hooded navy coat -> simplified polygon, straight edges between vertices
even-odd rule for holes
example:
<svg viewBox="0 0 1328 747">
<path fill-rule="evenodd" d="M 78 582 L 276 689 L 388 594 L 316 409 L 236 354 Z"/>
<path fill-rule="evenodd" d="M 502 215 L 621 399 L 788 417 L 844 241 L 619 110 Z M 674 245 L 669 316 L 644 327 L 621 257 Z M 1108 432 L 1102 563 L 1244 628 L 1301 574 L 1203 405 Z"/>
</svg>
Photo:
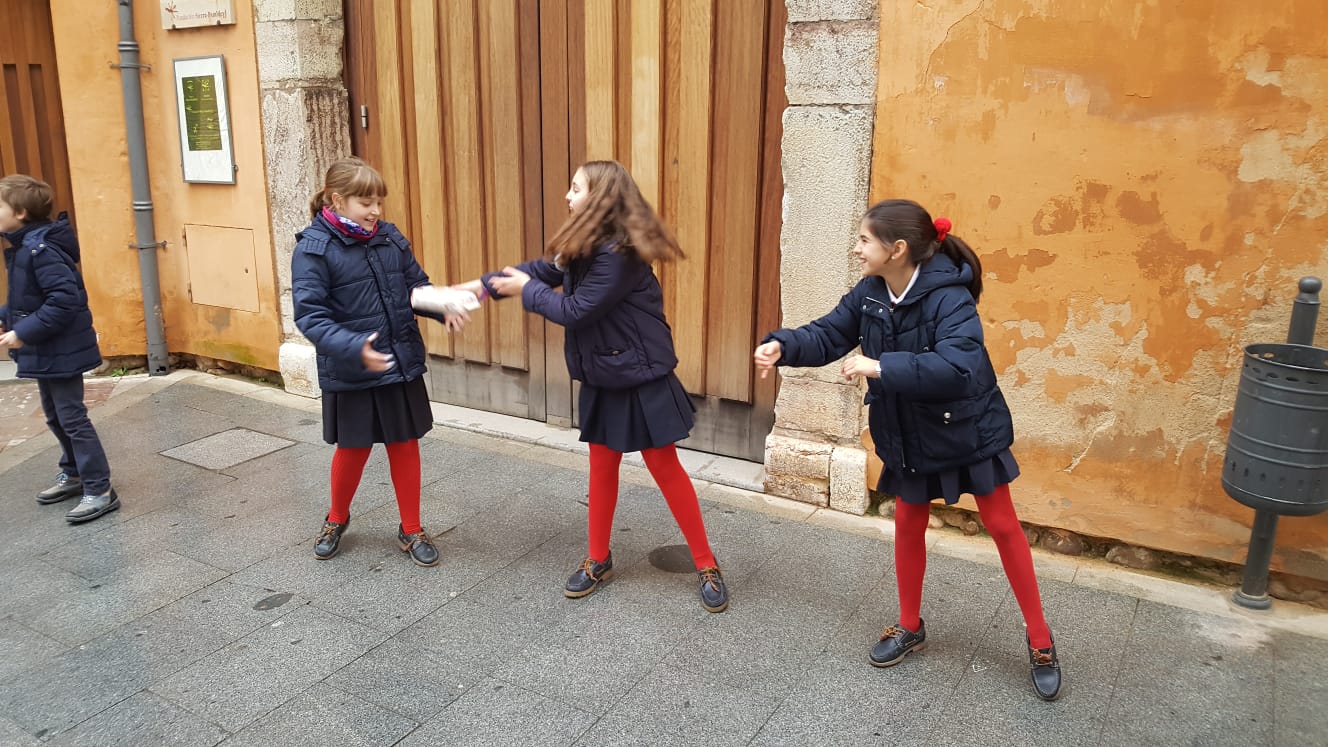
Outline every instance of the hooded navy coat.
<svg viewBox="0 0 1328 747">
<path fill-rule="evenodd" d="M 409 242 L 393 224 L 379 220 L 377 234 L 366 242 L 344 235 L 319 216 L 298 235 L 292 262 L 292 292 L 296 325 L 316 349 L 320 388 L 329 392 L 355 391 L 414 380 L 426 372 L 426 351 L 414 310 L 409 303 L 411 290 L 430 282 L 412 254 Z M 395 365 L 382 373 L 366 370 L 361 357 L 362 345 L 374 331 L 379 334 L 372 347 L 395 357 Z"/>
<path fill-rule="evenodd" d="M 516 267 L 532 277 L 521 292 L 524 308 L 565 327 L 565 355 L 570 377 L 590 385 L 608 389 L 629 389 L 661 378 L 676 369 L 677 361 L 670 327 L 665 319 L 662 290 L 650 266 L 632 252 L 615 251 L 612 244 L 600 244 L 587 255 L 560 266 L 545 259 L 532 260 Z M 494 273 L 481 278 L 489 292 L 497 297 L 490 283 Z"/>
<path fill-rule="evenodd" d="M 1007 450 L 1013 442 L 1013 421 L 985 347 L 981 322 L 968 286 L 972 279 L 972 268 L 966 264 L 958 265 L 946 255 L 936 255 L 922 265 L 917 281 L 898 305 L 892 308 L 884 280 L 875 276 L 863 278 L 828 315 L 796 329 L 775 331 L 764 339 L 780 341 L 783 349 L 778 365 L 823 366 L 861 346 L 864 355 L 880 361 L 881 377 L 868 380 L 869 425 L 877 454 L 887 466 L 909 473 L 927 475 L 976 464 Z"/>
<path fill-rule="evenodd" d="M 97 367 L 102 362 L 82 275 L 77 265 L 81 255 L 78 240 L 66 216 L 62 214 L 57 220 L 28 224 L 5 237 L 11 245 L 3 251 L 8 281 L 7 302 L 0 310 L 0 321 L 6 329 L 14 331 L 24 346 L 9 351 L 17 366 L 17 375 L 26 378 L 65 378 L 80 375 Z"/>
</svg>

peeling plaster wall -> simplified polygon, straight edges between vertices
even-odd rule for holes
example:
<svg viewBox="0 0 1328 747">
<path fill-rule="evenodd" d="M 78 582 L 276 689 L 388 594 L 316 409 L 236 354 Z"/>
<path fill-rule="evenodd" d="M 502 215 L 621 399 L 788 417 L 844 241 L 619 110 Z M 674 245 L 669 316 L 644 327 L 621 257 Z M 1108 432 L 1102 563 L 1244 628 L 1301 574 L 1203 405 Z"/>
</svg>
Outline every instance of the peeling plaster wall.
<svg viewBox="0 0 1328 747">
<path fill-rule="evenodd" d="M 1015 491 L 1024 520 L 1172 551 L 1243 563 L 1252 512 L 1224 494 L 1219 477 L 1244 344 L 1284 340 L 1298 276 L 1328 276 L 1328 37 L 1306 29 L 1328 29 L 1328 5 L 1319 0 L 1286 0 L 1265 4 L 1115 0 L 966 0 L 930 4 L 883 2 L 871 197 L 907 196 L 954 220 L 955 232 L 975 247 L 984 263 L 986 288 L 981 305 L 989 349 L 1016 418 L 1016 454 L 1024 469 Z M 1273 568 L 1328 580 L 1327 514 L 1281 522 Z M 1317 344 L 1328 346 L 1328 319 L 1322 320 Z"/>
</svg>

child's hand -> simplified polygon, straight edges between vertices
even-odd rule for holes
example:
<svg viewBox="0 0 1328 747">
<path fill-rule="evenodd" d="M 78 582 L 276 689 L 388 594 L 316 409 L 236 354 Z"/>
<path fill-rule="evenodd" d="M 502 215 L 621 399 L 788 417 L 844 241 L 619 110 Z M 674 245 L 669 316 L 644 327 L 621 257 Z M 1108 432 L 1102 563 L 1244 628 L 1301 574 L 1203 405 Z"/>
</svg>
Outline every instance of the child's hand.
<svg viewBox="0 0 1328 747">
<path fill-rule="evenodd" d="M 445 328 L 450 332 L 456 333 L 461 331 L 470 320 L 469 315 L 464 312 L 460 312 L 454 315 L 449 315 L 445 316 Z"/>
<path fill-rule="evenodd" d="M 505 297 L 521 295 L 522 290 L 530 279 L 528 274 L 509 266 L 503 269 L 503 275 L 491 279 L 490 284 L 498 293 Z"/>
<path fill-rule="evenodd" d="M 753 358 L 756 366 L 761 372 L 761 378 L 765 379 L 778 361 L 782 356 L 782 345 L 779 341 L 773 340 L 758 346 L 755 350 Z"/>
<path fill-rule="evenodd" d="M 5 331 L 0 337 L 0 347 L 5 347 L 13 349 L 17 349 L 23 346 L 22 342 L 13 331 Z"/>
<path fill-rule="evenodd" d="M 372 372 L 379 373 L 389 370 L 395 365 L 394 356 L 377 351 L 371 344 L 378 338 L 378 332 L 369 335 L 362 347 L 361 353 L 362 361 L 366 369 Z"/>
<path fill-rule="evenodd" d="M 873 378 L 878 378 L 877 370 L 878 360 L 859 355 L 854 355 L 844 361 L 841 368 L 841 373 L 847 381 L 853 381 L 856 377 Z"/>
</svg>

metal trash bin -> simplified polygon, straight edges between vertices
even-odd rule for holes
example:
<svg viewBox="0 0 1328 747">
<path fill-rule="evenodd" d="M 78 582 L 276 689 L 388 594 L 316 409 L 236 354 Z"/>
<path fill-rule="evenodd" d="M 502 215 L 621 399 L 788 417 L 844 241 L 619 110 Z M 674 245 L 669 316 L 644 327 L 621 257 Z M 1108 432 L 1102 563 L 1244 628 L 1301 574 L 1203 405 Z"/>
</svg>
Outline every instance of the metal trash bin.
<svg viewBox="0 0 1328 747">
<path fill-rule="evenodd" d="M 1328 350 L 1307 345 L 1269 343 L 1246 346 L 1221 483 L 1230 497 L 1251 508 L 1283 515 L 1306 516 L 1328 510 Z"/>
</svg>

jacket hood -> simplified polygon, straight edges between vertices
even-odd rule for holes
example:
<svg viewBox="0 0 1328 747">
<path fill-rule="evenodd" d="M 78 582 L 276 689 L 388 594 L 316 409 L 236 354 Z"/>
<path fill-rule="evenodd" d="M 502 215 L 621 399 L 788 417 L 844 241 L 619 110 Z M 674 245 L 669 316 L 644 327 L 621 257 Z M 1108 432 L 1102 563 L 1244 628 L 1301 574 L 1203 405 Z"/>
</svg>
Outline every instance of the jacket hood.
<svg viewBox="0 0 1328 747">
<path fill-rule="evenodd" d="M 46 235 L 46 239 L 62 249 L 77 263 L 81 261 L 81 250 L 77 236 L 68 220 L 57 220 Z"/>
<path fill-rule="evenodd" d="M 958 264 L 947 255 L 937 254 L 923 264 L 917 280 L 900 305 L 905 305 L 915 302 L 926 296 L 930 291 L 949 286 L 969 286 L 973 278 L 973 268 L 966 263 Z"/>
<path fill-rule="evenodd" d="M 0 234 L 14 247 L 21 246 L 24 239 L 30 232 L 44 226 L 50 226 L 45 238 L 49 242 L 57 246 L 70 256 L 75 263 L 80 262 L 80 248 L 77 236 L 68 220 L 63 215 L 55 221 L 37 222 L 28 224 L 11 233 Z"/>
</svg>

